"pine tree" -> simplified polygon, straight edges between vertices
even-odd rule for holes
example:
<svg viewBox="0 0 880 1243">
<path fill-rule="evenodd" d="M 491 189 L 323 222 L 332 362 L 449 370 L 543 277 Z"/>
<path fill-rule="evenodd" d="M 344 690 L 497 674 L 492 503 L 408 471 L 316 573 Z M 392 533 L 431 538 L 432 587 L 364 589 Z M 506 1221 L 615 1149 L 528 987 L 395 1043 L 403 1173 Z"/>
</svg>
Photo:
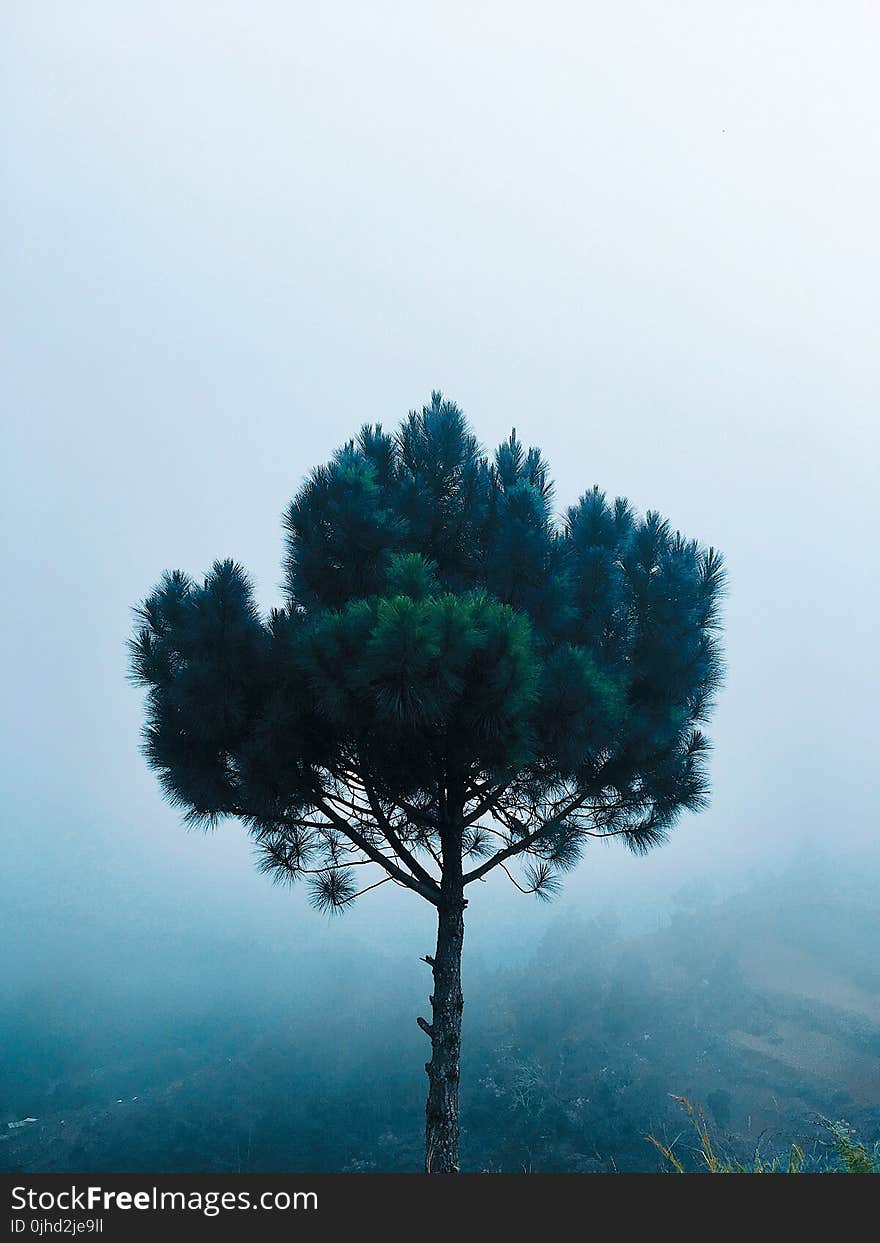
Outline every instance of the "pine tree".
<svg viewBox="0 0 880 1243">
<path fill-rule="evenodd" d="M 458 1101 L 462 1000 L 460 972 L 467 893 L 497 868 L 523 893 L 551 897 L 592 839 L 616 836 L 638 853 L 662 842 L 681 811 L 702 809 L 707 796 L 705 720 L 719 679 L 718 607 L 724 584 L 721 557 L 676 533 L 656 512 L 640 519 L 625 499 L 611 502 L 595 487 L 557 521 L 547 464 L 538 449 L 525 450 L 514 432 L 489 461 L 457 406 L 434 393 L 430 404 L 408 416 L 395 436 L 369 425 L 308 478 L 286 511 L 286 601 L 266 619 L 260 617 L 247 574 L 235 561 L 218 561 L 201 584 L 174 570 L 139 607 L 131 651 L 133 678 L 148 689 L 144 750 L 167 795 L 191 823 L 212 826 L 223 817 L 238 818 L 255 838 L 262 870 L 277 878 L 306 883 L 318 911 L 343 911 L 364 892 L 389 883 L 405 887 L 437 908 L 437 949 L 424 959 L 434 973 L 430 1018 L 416 1020 L 431 1041 L 426 1116 L 426 1172 L 459 1170 Z"/>
</svg>

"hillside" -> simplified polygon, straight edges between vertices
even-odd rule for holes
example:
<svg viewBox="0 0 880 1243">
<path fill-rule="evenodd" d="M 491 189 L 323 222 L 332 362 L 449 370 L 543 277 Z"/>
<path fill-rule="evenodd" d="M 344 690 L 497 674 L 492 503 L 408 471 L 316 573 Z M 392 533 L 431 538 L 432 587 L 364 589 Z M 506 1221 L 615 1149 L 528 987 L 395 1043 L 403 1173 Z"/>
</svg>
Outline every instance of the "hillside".
<svg viewBox="0 0 880 1243">
<path fill-rule="evenodd" d="M 665 927 L 629 941 L 611 924 L 584 922 L 555 929 L 525 967 L 472 972 L 468 982 L 467 1051 L 463 1072 L 464 1155 L 468 1169 L 631 1170 L 658 1169 L 657 1153 L 644 1142 L 648 1132 L 671 1140 L 683 1129 L 675 1094 L 702 1103 L 724 1147 L 747 1160 L 755 1149 L 782 1150 L 795 1138 L 815 1162 L 823 1159 L 821 1118 L 849 1120 L 869 1144 L 880 1136 L 880 975 L 873 950 L 880 936 L 880 922 L 869 892 L 830 892 L 817 880 L 782 878 L 710 907 L 683 899 Z M 252 1015 L 213 1010 L 153 1031 L 119 1030 L 94 1065 L 51 1072 L 51 1038 L 45 1036 L 42 1082 L 25 1048 L 6 1062 L 7 1086 L 16 1082 L 14 1057 L 29 1088 L 5 1113 L 0 1163 L 5 1170 L 391 1170 L 419 1168 L 423 1080 L 415 1015 L 419 999 L 393 971 L 382 969 L 384 1010 L 376 1013 L 368 957 L 355 978 L 304 1009 L 273 1007 Z M 29 1112 L 38 1122 L 10 1132 L 5 1123 Z"/>
</svg>

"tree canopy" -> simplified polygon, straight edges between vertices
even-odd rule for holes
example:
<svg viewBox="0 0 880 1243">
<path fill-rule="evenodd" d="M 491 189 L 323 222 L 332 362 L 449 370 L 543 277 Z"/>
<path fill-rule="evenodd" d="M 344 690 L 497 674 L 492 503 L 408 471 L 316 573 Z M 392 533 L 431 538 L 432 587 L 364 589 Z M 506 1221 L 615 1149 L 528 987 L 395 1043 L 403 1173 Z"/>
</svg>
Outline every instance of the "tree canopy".
<svg viewBox="0 0 880 1243">
<path fill-rule="evenodd" d="M 593 488 L 557 518 L 548 466 L 537 448 L 526 450 L 514 433 L 488 458 L 459 408 L 436 393 L 393 434 L 369 425 L 307 478 L 285 513 L 285 600 L 266 619 L 259 614 L 249 576 L 235 560 L 217 561 L 201 583 L 180 571 L 169 572 L 139 608 L 131 650 L 133 678 L 148 688 L 145 751 L 169 798 L 196 824 L 237 816 L 254 835 L 263 869 L 280 879 L 306 879 L 317 908 L 338 911 L 376 884 L 397 883 L 437 904 L 451 835 L 458 844 L 465 886 L 501 867 L 521 890 L 549 897 L 591 838 L 617 836 L 639 853 L 662 840 L 681 812 L 703 807 L 707 793 L 705 720 L 719 681 L 718 610 L 725 576 L 720 555 L 677 533 L 657 512 L 639 516 L 628 503 Z"/>
</svg>

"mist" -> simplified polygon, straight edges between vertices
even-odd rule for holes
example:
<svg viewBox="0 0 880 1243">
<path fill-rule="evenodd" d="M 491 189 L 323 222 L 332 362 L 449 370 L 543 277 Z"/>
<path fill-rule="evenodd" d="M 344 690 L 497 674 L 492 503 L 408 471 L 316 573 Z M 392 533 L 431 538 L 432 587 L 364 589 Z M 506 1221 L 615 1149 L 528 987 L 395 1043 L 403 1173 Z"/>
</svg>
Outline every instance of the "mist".
<svg viewBox="0 0 880 1243">
<path fill-rule="evenodd" d="M 632 996 L 682 1014 L 682 979 L 665 989 L 662 962 L 697 942 L 733 973 L 717 995 L 765 997 L 773 1033 L 799 1003 L 803 1030 L 837 1042 L 833 1071 L 807 1039 L 801 1059 L 811 1089 L 794 1091 L 770 1048 L 765 1095 L 786 1098 L 785 1121 L 840 1108 L 874 1126 L 880 1078 L 858 1068 L 880 1033 L 880 988 L 865 955 L 879 932 L 871 900 L 880 872 L 873 793 L 876 583 L 878 209 L 876 11 L 872 5 L 770 4 L 479 5 L 117 5 L 86 0 L 75 6 L 8 2 L 2 14 L 3 462 L 3 873 L 0 885 L 0 1119 L 37 1115 L 41 1123 L 0 1147 L 9 1168 L 139 1168 L 133 1130 L 91 1118 L 132 1097 L 154 1101 L 156 1134 L 174 1114 L 174 1083 L 204 1123 L 197 1144 L 166 1145 L 174 1168 L 273 1168 L 273 1158 L 321 1168 L 405 1168 L 421 1123 L 423 1039 L 414 1022 L 429 986 L 420 958 L 433 944 L 432 911 L 411 893 L 372 893 L 332 921 L 255 872 L 251 844 L 234 821 L 207 835 L 185 830 L 140 755 L 141 696 L 125 679 L 132 607 L 169 567 L 201 575 L 217 557 L 236 557 L 254 576 L 264 610 L 281 601 L 281 512 L 306 474 L 369 421 L 391 427 L 438 388 L 461 405 L 490 452 L 513 428 L 550 460 L 560 512 L 595 484 L 725 553 L 730 582 L 724 618 L 727 679 L 711 724 L 713 803 L 643 859 L 599 842 L 547 906 L 493 877 L 468 907 L 465 1014 L 486 1085 L 508 1037 L 524 1065 L 553 1063 L 553 1044 L 607 1018 L 615 970 Z M 677 1066 L 656 1057 L 662 1093 L 732 1089 L 694 1071 L 697 1053 Z M 761 975 L 728 926 L 762 927 L 778 967 Z M 369 1079 L 349 1152 L 329 1142 L 334 1118 Z M 227 1063 L 263 1076 L 232 1106 L 225 1080 L 198 1087 Z M 268 1122 L 260 1104 L 284 1082 L 302 1106 Z M 530 1033 L 513 1002 L 528 981 L 546 1027 Z M 523 1166 L 533 1140 L 510 1126 L 503 1161 Z M 569 978 L 559 965 L 567 937 L 594 974 Z M 543 1168 L 569 1168 L 561 1138 L 533 1158 Z M 633 953 L 648 963 L 641 995 L 625 965 Z M 474 1087 L 472 1135 L 493 1111 Z M 627 1146 L 607 1128 L 600 1163 Z M 857 912 L 864 938 L 843 937 L 848 912 Z M 76 1113 L 80 1150 L 58 1137 Z M 473 1139 L 472 1161 L 485 1164 L 492 1144 Z M 636 1109 L 626 1116 L 639 1144 L 646 1124 Z M 684 977 L 715 979 L 701 958 Z M 552 1017 L 567 997 L 579 1019 Z M 750 1028 L 732 1011 L 725 1032 Z M 159 1169 L 161 1145 L 140 1153 Z"/>
</svg>

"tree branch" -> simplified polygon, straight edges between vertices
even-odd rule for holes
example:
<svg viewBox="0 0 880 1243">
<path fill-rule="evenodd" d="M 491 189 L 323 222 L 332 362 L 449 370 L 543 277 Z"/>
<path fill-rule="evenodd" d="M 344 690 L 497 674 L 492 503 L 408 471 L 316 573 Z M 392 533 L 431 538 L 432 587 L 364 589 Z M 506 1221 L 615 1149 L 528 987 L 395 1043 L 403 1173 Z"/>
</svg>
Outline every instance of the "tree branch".
<svg viewBox="0 0 880 1243">
<path fill-rule="evenodd" d="M 394 880 L 393 876 L 386 876 L 380 880 L 364 888 L 351 896 L 347 901 L 351 902 L 370 891 Z"/>
<path fill-rule="evenodd" d="M 423 882 L 405 872 L 394 864 L 351 824 L 343 819 L 333 808 L 326 804 L 320 794 L 315 792 L 315 803 L 341 833 L 349 838 L 367 856 L 386 870 L 389 875 L 405 886 L 415 891 L 434 905 L 438 905 L 440 889 L 433 881 L 430 887 Z"/>
<path fill-rule="evenodd" d="M 536 891 L 534 887 L 528 889 L 519 884 L 519 883 L 504 863 L 499 863 L 499 865 L 512 883 L 519 892 L 525 895 L 534 894 Z"/>
<path fill-rule="evenodd" d="M 551 825 L 563 820 L 584 805 L 589 797 L 589 792 L 569 798 L 568 802 L 555 807 L 552 815 L 546 819 L 534 830 L 495 854 L 478 867 L 465 875 L 462 882 L 466 885 L 482 878 L 495 867 L 501 865 L 508 859 L 528 850 L 539 841 Z M 591 837 L 607 837 L 625 834 L 629 829 L 598 832 L 579 828 L 578 832 Z M 511 817 L 518 827 L 522 827 L 515 817 Z M 614 809 L 609 807 L 601 809 L 609 813 Z M 619 800 L 618 808 L 624 806 L 624 800 Z M 506 817 L 502 815 L 502 819 L 506 822 Z"/>
<path fill-rule="evenodd" d="M 483 816 L 486 812 L 491 810 L 498 800 L 509 787 L 510 782 L 508 781 L 503 784 L 494 788 L 491 794 L 487 795 L 465 819 L 464 822 L 465 827 L 470 827 Z"/>
<path fill-rule="evenodd" d="M 480 879 L 497 866 L 501 865 L 506 860 L 526 850 L 539 839 L 549 826 L 546 822 L 540 825 L 538 829 L 517 842 L 511 843 L 508 847 L 492 856 L 477 868 L 465 874 L 463 878 L 463 884 L 467 885 Z"/>
<path fill-rule="evenodd" d="M 361 780 L 369 801 L 372 812 L 379 826 L 395 853 L 405 864 L 416 878 L 429 886 L 436 887 L 437 883 L 435 879 L 418 861 L 405 846 L 392 826 L 374 791 L 364 775 L 360 773 Z"/>
</svg>

